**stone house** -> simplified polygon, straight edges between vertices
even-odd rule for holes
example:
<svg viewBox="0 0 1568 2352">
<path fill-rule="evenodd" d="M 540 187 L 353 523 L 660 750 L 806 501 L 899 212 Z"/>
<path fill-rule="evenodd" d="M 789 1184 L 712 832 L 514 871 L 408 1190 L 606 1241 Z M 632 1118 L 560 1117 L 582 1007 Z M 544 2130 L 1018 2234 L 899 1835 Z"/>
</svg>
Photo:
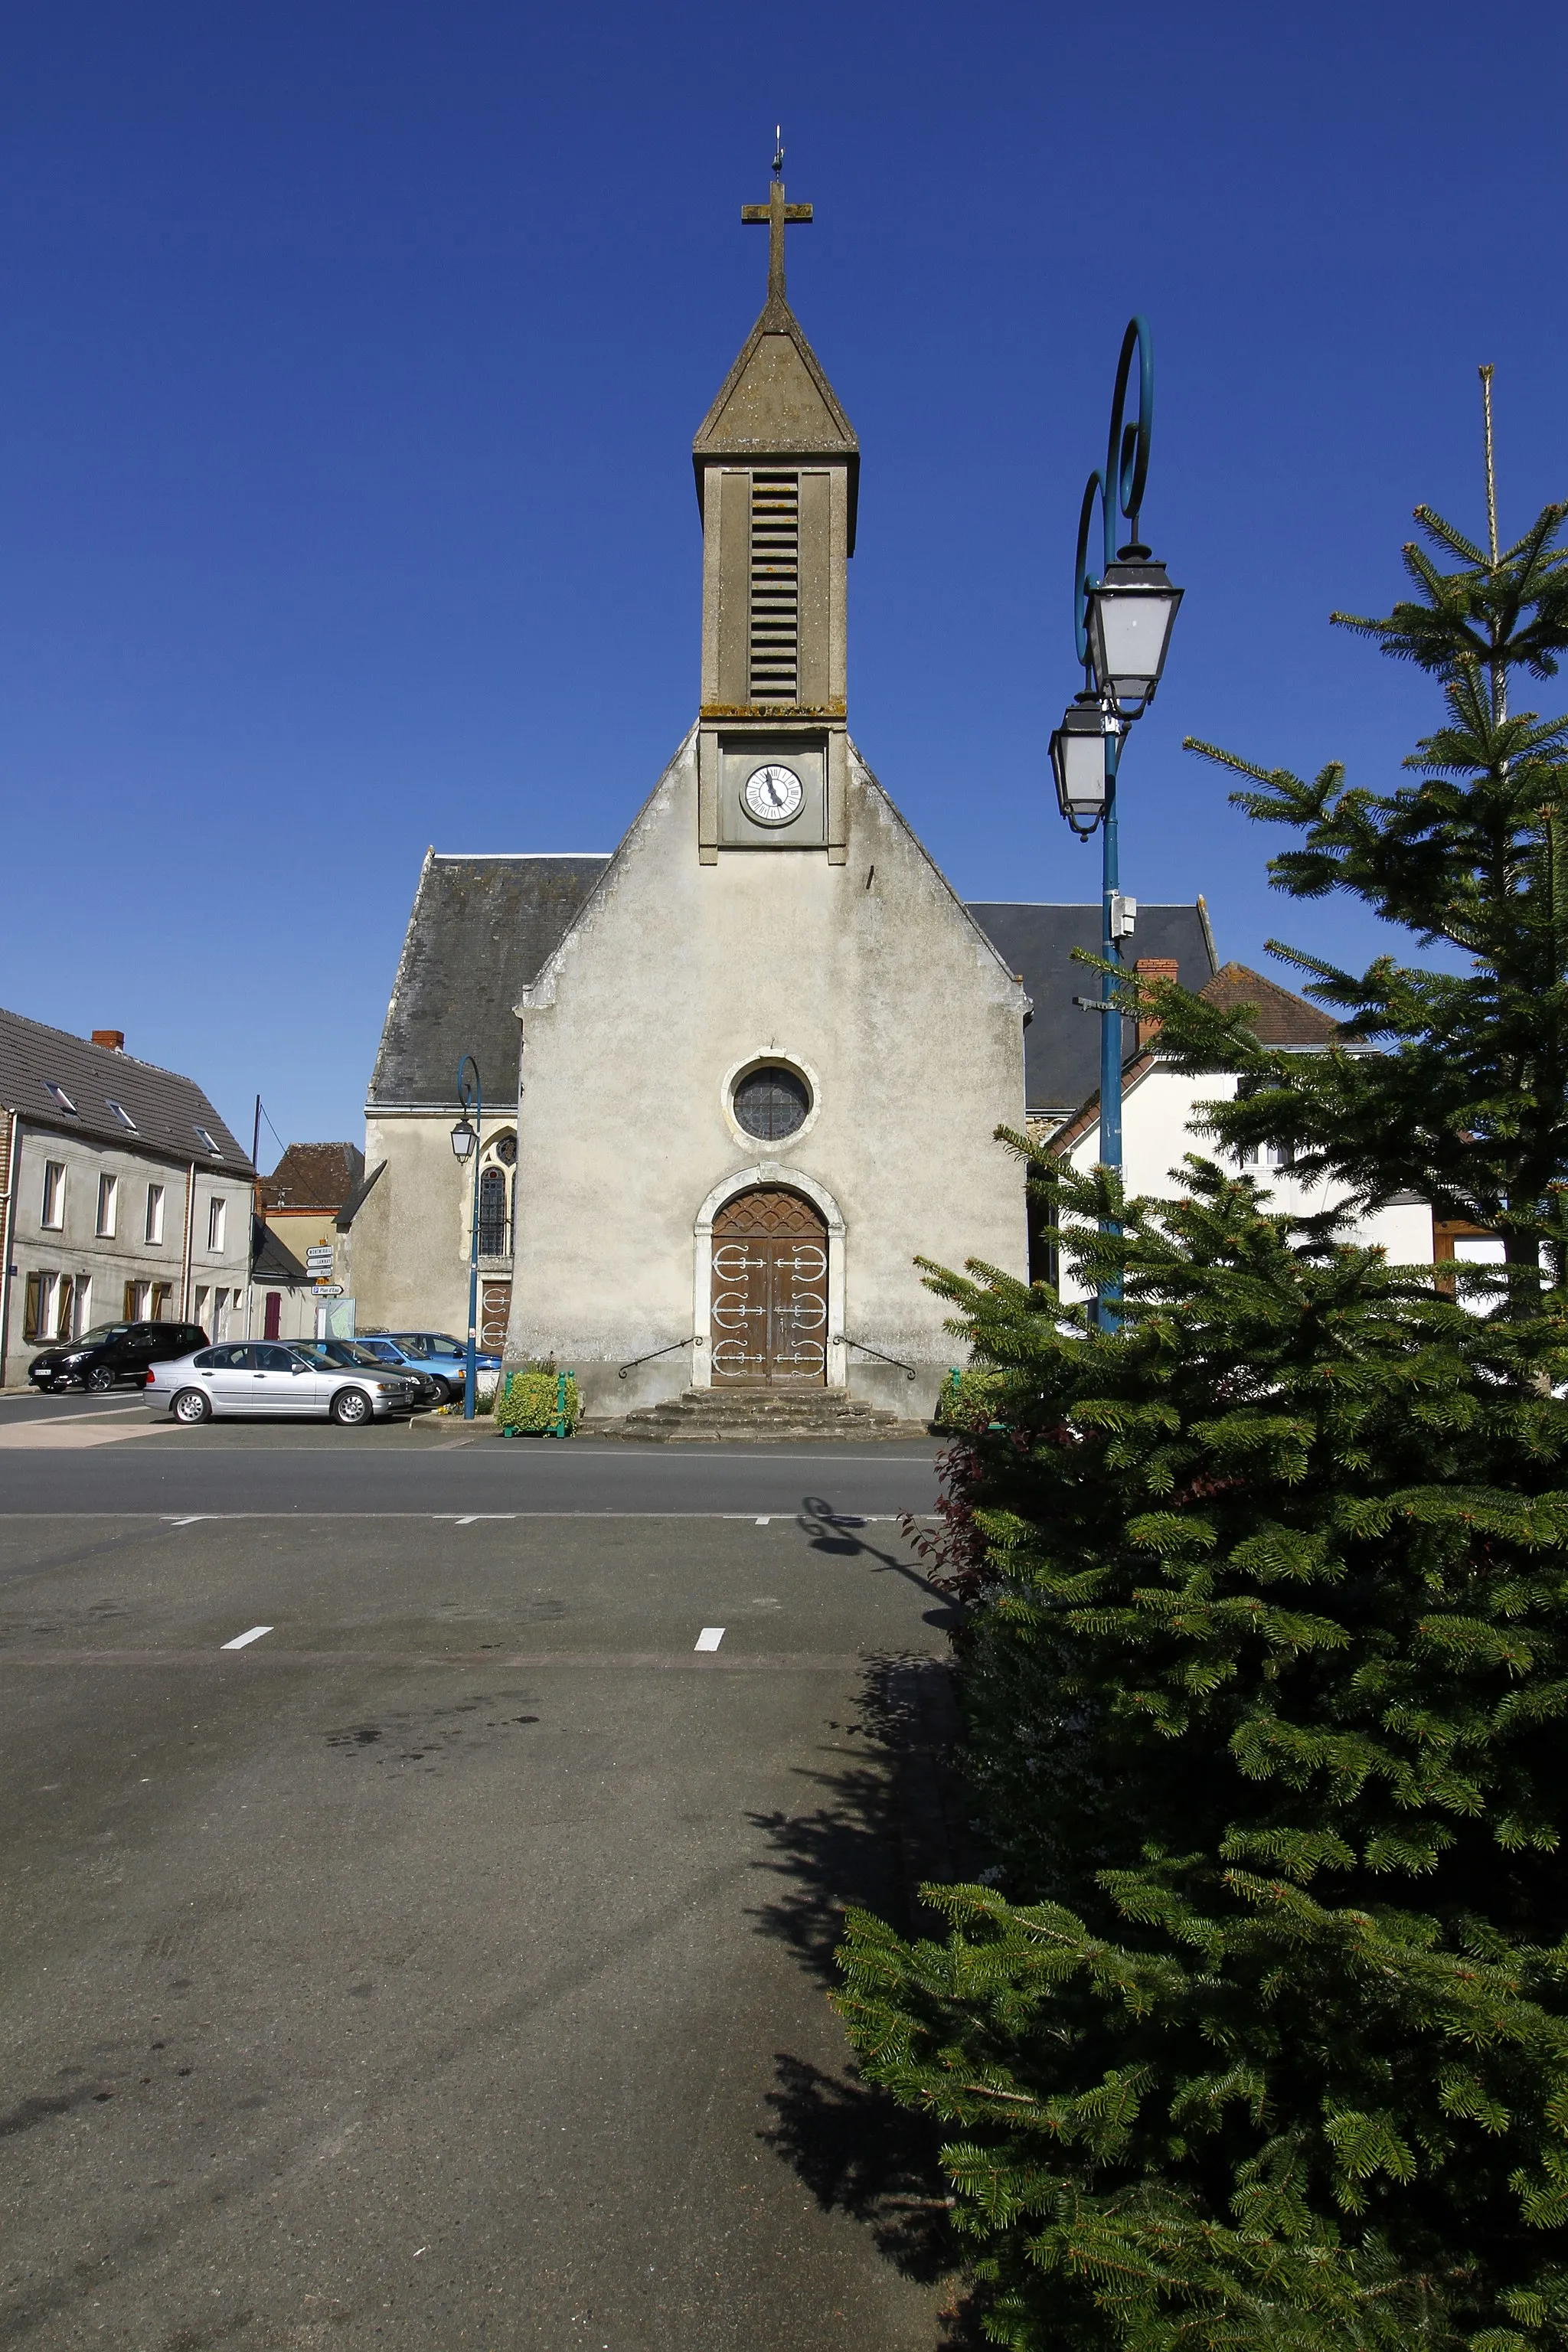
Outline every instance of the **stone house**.
<svg viewBox="0 0 1568 2352">
<path fill-rule="evenodd" d="M 197 1322 L 214 1338 L 242 1330 L 250 1258 L 253 1170 L 248 1158 L 195 1082 L 126 1055 L 120 1031 L 98 1031 L 89 1041 L 14 1013 L 0 1013 L 0 1385 L 19 1386 L 37 1349 L 105 1322 L 142 1319 Z"/>
<path fill-rule="evenodd" d="M 269 1176 L 258 1180 L 252 1316 L 258 1336 L 288 1339 L 316 1336 L 323 1300 L 307 1264 L 307 1251 L 324 1246 L 332 1249 L 331 1282 L 344 1292 L 347 1250 L 338 1222 L 346 1210 L 351 1216 L 364 1179 L 363 1154 L 352 1141 L 289 1144 Z M 340 1300 L 331 1302 L 334 1329 L 352 1325 L 352 1314 Z"/>
</svg>

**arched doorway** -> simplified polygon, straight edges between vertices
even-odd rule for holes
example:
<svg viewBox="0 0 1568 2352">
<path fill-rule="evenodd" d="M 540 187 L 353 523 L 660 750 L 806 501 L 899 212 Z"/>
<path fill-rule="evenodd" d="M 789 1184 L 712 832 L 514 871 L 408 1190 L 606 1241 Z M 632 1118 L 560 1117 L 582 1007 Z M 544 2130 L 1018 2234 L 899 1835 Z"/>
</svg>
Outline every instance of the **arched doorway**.
<svg viewBox="0 0 1568 2352">
<path fill-rule="evenodd" d="M 827 1326 L 827 1224 L 818 1209 L 800 1193 L 764 1186 L 732 1196 L 715 1214 L 712 1222 L 710 1376 L 713 1383 L 796 1387 L 826 1385 Z"/>
</svg>

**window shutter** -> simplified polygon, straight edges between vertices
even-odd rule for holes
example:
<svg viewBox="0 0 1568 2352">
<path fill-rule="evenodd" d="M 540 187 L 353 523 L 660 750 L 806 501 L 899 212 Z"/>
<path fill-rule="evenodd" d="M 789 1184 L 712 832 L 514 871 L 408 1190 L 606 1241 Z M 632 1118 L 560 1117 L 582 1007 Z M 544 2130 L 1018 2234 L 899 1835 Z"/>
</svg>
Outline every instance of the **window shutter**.
<svg viewBox="0 0 1568 2352">
<path fill-rule="evenodd" d="M 758 472 L 752 476 L 750 633 L 750 701 L 794 705 L 798 699 L 800 575 L 799 477 L 794 472 Z"/>
</svg>

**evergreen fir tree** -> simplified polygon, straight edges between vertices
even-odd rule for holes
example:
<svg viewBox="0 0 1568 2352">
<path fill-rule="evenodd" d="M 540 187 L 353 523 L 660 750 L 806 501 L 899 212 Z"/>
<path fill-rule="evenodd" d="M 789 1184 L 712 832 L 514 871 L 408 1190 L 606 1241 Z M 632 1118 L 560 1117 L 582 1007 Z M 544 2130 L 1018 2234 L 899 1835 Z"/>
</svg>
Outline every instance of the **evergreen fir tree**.
<svg viewBox="0 0 1568 2352">
<path fill-rule="evenodd" d="M 1336 1216 L 1283 1216 L 1251 1181 L 1194 1159 L 1180 1200 L 1123 1203 L 1113 1180 L 1034 1168 L 1062 1217 L 1054 1238 L 1089 1284 L 1121 1278 L 1125 1321 L 1111 1333 L 990 1268 L 929 1274 L 992 1380 L 958 1482 L 983 1541 L 963 1645 L 970 1768 L 994 1857 L 983 1885 L 925 1890 L 952 1932 L 910 1945 L 867 1914 L 850 1916 L 839 2004 L 867 2074 L 948 2126 L 944 2160 L 988 2295 L 987 2333 L 1019 2352 L 1446 2347 L 1496 2352 L 1568 2344 L 1568 1862 L 1562 1850 L 1568 1625 L 1568 1325 L 1562 1196 L 1568 1048 L 1559 810 L 1568 761 L 1563 725 L 1507 713 L 1510 673 L 1549 674 L 1568 634 L 1568 577 L 1554 541 L 1568 506 L 1551 508 L 1517 548 L 1483 553 L 1433 515 L 1423 525 L 1464 567 L 1449 574 L 1406 550 L 1417 596 L 1368 632 L 1439 677 L 1448 724 L 1417 751 L 1418 785 L 1384 796 L 1258 769 L 1246 804 L 1307 835 L 1274 872 L 1296 896 L 1342 887 L 1472 960 L 1460 976 L 1377 962 L 1361 981 L 1298 955 L 1370 1054 L 1270 1055 L 1247 1024 L 1172 988 L 1160 993 L 1166 1045 L 1192 1068 L 1238 1070 L 1244 1088 L 1213 1116 L 1226 1145 L 1284 1140 L 1373 1201 L 1407 1188 L 1508 1236 L 1510 1311 L 1478 1317 L 1432 1280 L 1348 1244 Z M 1557 1284 L 1536 1275 L 1545 1238 Z"/>
<path fill-rule="evenodd" d="M 1160 990 L 1163 1048 L 1190 1070 L 1237 1070 L 1246 1081 L 1238 1100 L 1215 1111 L 1214 1133 L 1229 1147 L 1271 1140 L 1294 1144 L 1306 1171 L 1331 1170 L 1373 1202 L 1414 1188 L 1442 1215 L 1478 1223 L 1503 1235 L 1514 1288 L 1533 1288 L 1542 1244 L 1561 1254 L 1563 1233 L 1550 1192 L 1568 1168 L 1568 720 L 1510 709 L 1510 679 L 1519 671 L 1548 680 L 1568 639 L 1568 554 L 1557 544 L 1568 503 L 1551 503 L 1515 546 L 1499 549 L 1491 456 L 1489 371 L 1486 369 L 1489 546 L 1485 551 L 1426 506 L 1415 510 L 1426 542 L 1403 551 L 1414 593 L 1384 618 L 1331 617 L 1440 681 L 1445 719 L 1404 764 L 1419 780 L 1383 793 L 1349 782 L 1336 761 L 1310 782 L 1189 739 L 1189 747 L 1253 780 L 1235 799 L 1255 819 L 1294 826 L 1303 842 L 1270 861 L 1275 885 L 1298 899 L 1346 890 L 1427 944 L 1446 940 L 1468 963 L 1462 972 L 1407 966 L 1383 956 L 1358 978 L 1306 951 L 1271 942 L 1272 950 L 1310 976 L 1309 993 L 1342 1014 L 1347 1049 L 1307 1061 L 1261 1048 L 1240 1013 L 1227 1018 L 1177 989 Z"/>
</svg>

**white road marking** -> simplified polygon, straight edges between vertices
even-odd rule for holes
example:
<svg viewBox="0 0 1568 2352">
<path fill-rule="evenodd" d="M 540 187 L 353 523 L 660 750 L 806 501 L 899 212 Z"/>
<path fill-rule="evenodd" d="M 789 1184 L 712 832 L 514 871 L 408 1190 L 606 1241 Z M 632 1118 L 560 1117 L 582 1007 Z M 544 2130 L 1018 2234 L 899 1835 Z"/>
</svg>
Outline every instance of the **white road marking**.
<svg viewBox="0 0 1568 2352">
<path fill-rule="evenodd" d="M 718 1650 L 723 1638 L 725 1629 L 721 1627 L 705 1627 L 701 1631 L 694 1646 L 697 1652 L 713 1652 Z"/>
<path fill-rule="evenodd" d="M 275 1629 L 269 1625 L 258 1625 L 220 1646 L 224 1651 L 237 1651 L 254 1643 Z"/>
<path fill-rule="evenodd" d="M 461 1528 L 482 1522 L 503 1522 L 514 1520 L 520 1515 L 513 1513 L 499 1513 L 458 1515 L 452 1523 Z"/>
<path fill-rule="evenodd" d="M 757 1526 L 763 1527 L 771 1525 L 771 1515 L 758 1516 L 754 1522 Z"/>
<path fill-rule="evenodd" d="M 182 1528 L 199 1523 L 215 1515 L 205 1515 L 198 1514 L 171 1518 L 166 1523 L 173 1528 Z"/>
</svg>

